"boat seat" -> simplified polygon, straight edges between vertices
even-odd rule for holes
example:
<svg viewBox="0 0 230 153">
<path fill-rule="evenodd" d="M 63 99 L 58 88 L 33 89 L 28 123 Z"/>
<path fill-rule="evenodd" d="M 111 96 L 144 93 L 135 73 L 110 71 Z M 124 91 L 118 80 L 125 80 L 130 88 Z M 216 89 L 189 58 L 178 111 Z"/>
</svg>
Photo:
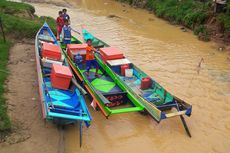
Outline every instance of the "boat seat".
<svg viewBox="0 0 230 153">
<path fill-rule="evenodd" d="M 178 107 L 176 103 L 170 102 L 172 103 L 167 103 L 156 107 L 161 110 L 163 109 L 166 109 L 167 107 L 167 109 L 175 107 L 176 109 Z"/>
<path fill-rule="evenodd" d="M 108 96 L 119 95 L 127 95 L 127 92 L 123 91 L 119 92 L 115 92 L 107 93 L 103 93 L 104 96 Z"/>
<path fill-rule="evenodd" d="M 41 35 L 37 38 L 42 41 L 50 42 L 54 43 L 54 41 L 52 37 L 45 35 Z"/>
</svg>

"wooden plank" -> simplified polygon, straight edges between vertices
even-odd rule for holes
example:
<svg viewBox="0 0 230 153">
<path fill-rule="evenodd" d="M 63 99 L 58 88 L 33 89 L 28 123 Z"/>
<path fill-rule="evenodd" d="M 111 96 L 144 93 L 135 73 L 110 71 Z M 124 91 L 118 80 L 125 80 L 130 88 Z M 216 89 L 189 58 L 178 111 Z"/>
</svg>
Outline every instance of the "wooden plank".
<svg viewBox="0 0 230 153">
<path fill-rule="evenodd" d="M 183 115 L 187 112 L 185 111 L 178 111 L 180 112 L 175 112 L 167 114 L 166 115 L 167 118 L 172 117 Z"/>
</svg>

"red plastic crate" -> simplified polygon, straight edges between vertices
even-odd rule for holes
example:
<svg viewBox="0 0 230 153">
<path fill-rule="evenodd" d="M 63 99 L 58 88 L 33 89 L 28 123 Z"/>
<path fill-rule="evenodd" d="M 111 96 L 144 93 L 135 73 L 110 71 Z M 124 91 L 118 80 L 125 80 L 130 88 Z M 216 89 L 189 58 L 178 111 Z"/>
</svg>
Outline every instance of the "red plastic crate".
<svg viewBox="0 0 230 153">
<path fill-rule="evenodd" d="M 147 77 L 146 78 L 142 78 L 141 83 L 141 89 L 146 90 L 144 89 L 148 89 L 152 86 L 152 82 L 151 78 Z"/>
<path fill-rule="evenodd" d="M 119 59 L 124 58 L 124 56 L 122 52 L 116 48 L 112 47 L 108 47 L 106 48 L 101 48 L 100 51 L 102 58 L 103 59 L 106 61 L 109 60 Z"/>
<path fill-rule="evenodd" d="M 43 43 L 42 50 L 42 57 L 55 60 L 61 60 L 61 50 L 59 46 L 57 45 L 52 44 L 48 43 Z"/>
<path fill-rule="evenodd" d="M 125 70 L 128 69 L 129 69 L 129 65 L 127 64 L 125 65 L 121 65 L 121 75 L 124 76 L 125 76 Z"/>
<path fill-rule="evenodd" d="M 73 76 L 71 71 L 70 71 L 69 67 L 55 64 L 52 65 L 51 76 L 51 81 L 52 87 L 60 89 L 67 90 L 69 87 L 71 80 L 72 76 Z"/>
<path fill-rule="evenodd" d="M 81 55 L 85 55 L 86 54 L 86 50 L 87 44 L 68 44 L 67 47 L 67 53 L 69 56 L 70 57 L 73 59 L 74 55 L 77 55 L 79 52 Z"/>
</svg>

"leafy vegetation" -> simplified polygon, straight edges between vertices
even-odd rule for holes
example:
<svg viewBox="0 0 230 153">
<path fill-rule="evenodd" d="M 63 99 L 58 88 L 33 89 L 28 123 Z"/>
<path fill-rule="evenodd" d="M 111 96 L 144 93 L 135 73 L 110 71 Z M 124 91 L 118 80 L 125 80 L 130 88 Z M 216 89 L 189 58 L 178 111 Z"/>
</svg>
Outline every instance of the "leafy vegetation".
<svg viewBox="0 0 230 153">
<path fill-rule="evenodd" d="M 226 13 L 224 13 L 218 14 L 218 17 L 217 18 L 220 23 L 222 27 L 222 29 L 229 37 L 230 35 L 230 1 L 227 2 Z"/>
<path fill-rule="evenodd" d="M 210 2 L 204 3 L 202 3 L 198 1 L 190 0 L 148 0 L 146 6 L 146 7 L 155 12 L 157 16 L 165 18 L 176 23 L 177 24 L 182 24 L 187 27 L 191 29 L 196 29 L 201 25 L 205 24 L 206 21 L 208 17 L 208 13 L 207 13 L 210 6 Z"/>
<path fill-rule="evenodd" d="M 10 2 L 3 0 L 1 0 L 0 5 L 0 12 L 7 14 L 15 14 L 19 13 L 28 12 L 32 14 L 36 11 L 35 10 L 33 6 L 23 3 L 14 2 Z"/>
<path fill-rule="evenodd" d="M 2 41 L 4 40 L 0 39 L 0 132 L 5 131 L 9 131 L 11 127 L 11 123 L 8 115 L 7 114 L 7 107 L 5 102 L 6 100 L 4 97 L 4 81 L 6 80 L 8 72 L 6 67 L 8 59 L 9 51 L 11 44 L 11 39 L 13 38 L 19 40 L 23 38 L 34 38 L 36 34 L 39 29 L 43 24 L 46 21 L 50 26 L 53 31 L 55 31 L 55 21 L 53 18 L 49 17 L 38 17 L 34 14 L 35 10 L 34 7 L 28 4 L 15 2 L 10 2 L 5 0 L 1 0 L 0 3 L 0 16 L 2 20 L 3 28 L 7 39 L 7 43 Z M 0 32 L 0 36 L 2 35 Z"/>
<path fill-rule="evenodd" d="M 0 16 L 2 19 L 4 30 L 5 31 L 7 35 L 13 33 L 14 38 L 20 38 L 24 37 L 29 38 L 34 38 L 36 34 L 36 33 L 43 24 L 46 21 L 50 26 L 53 31 L 55 31 L 55 21 L 53 18 L 49 17 L 40 17 L 40 18 L 35 15 L 34 14 L 35 10 L 33 6 L 30 5 L 25 3 L 11 2 L 6 2 L 5 0 L 1 0 L 0 5 Z"/>
<path fill-rule="evenodd" d="M 53 31 L 55 31 L 55 22 L 51 17 L 39 18 L 35 16 L 33 20 L 25 18 L 18 18 L 18 17 L 13 15 L 5 14 L 0 13 L 1 18 L 2 18 L 4 30 L 6 34 L 12 34 L 13 32 L 13 36 L 16 38 L 23 38 L 21 37 L 28 38 L 34 38 L 37 32 L 46 20 L 50 26 L 51 26 Z"/>
</svg>

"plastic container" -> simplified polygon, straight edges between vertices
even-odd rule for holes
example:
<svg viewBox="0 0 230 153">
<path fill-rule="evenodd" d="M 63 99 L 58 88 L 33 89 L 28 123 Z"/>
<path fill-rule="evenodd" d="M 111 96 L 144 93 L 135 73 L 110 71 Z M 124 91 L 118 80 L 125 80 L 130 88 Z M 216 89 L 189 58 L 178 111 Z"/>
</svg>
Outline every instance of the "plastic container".
<svg viewBox="0 0 230 153">
<path fill-rule="evenodd" d="M 117 59 L 121 59 L 125 57 L 124 56 L 122 52 L 116 48 L 112 47 L 108 47 L 104 48 L 101 48 L 100 51 L 102 58 L 104 61 Z"/>
<path fill-rule="evenodd" d="M 142 78 L 141 83 L 141 89 L 143 90 L 151 88 L 152 85 L 152 81 L 150 77 L 145 77 L 147 78 Z"/>
<path fill-rule="evenodd" d="M 133 75 L 133 69 L 125 69 L 125 76 L 128 77 L 132 77 Z"/>
<path fill-rule="evenodd" d="M 77 56 L 78 53 L 82 55 L 85 55 L 86 53 L 87 44 L 68 44 L 67 47 L 67 53 L 72 60 L 76 54 Z"/>
<path fill-rule="evenodd" d="M 69 67 L 55 64 L 52 65 L 51 76 L 51 83 L 52 87 L 60 89 L 67 90 L 69 87 L 72 77 L 73 76 L 71 71 L 70 71 Z"/>
<path fill-rule="evenodd" d="M 43 43 L 42 48 L 42 57 L 45 58 L 46 58 L 59 61 L 60 59 L 61 61 L 61 50 L 59 46 L 57 45 L 52 44 L 48 43 Z"/>
<path fill-rule="evenodd" d="M 125 76 L 125 70 L 128 69 L 129 69 L 129 65 L 127 64 L 125 65 L 121 65 L 121 75 L 124 76 Z"/>
</svg>

